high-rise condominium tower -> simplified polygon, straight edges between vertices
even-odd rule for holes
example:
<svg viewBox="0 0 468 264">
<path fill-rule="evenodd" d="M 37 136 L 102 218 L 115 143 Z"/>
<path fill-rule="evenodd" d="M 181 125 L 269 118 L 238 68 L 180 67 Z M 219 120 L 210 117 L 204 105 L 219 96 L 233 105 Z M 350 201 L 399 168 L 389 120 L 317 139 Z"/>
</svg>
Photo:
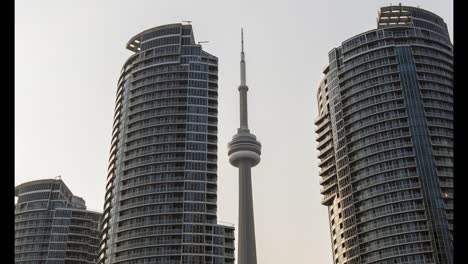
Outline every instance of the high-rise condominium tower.
<svg viewBox="0 0 468 264">
<path fill-rule="evenodd" d="M 322 204 L 328 206 L 334 263 L 358 264 L 356 263 L 453 263 L 453 95 L 453 49 L 446 25 L 441 17 L 420 8 L 399 5 L 380 8 L 377 29 L 368 31 L 344 41 L 340 47 L 332 49 L 329 53 L 329 63 L 324 70 L 325 76 L 320 84 L 318 92 L 319 116 L 316 120 L 321 182 Z"/>
<path fill-rule="evenodd" d="M 118 83 L 103 219 L 99 263 L 159 263 L 170 264 L 193 263 L 234 263 L 234 227 L 217 224 L 217 79 L 218 63 L 216 57 L 204 51 L 195 41 L 191 25 L 171 24 L 148 29 L 133 37 L 126 46 L 134 53 L 124 64 Z"/>
<path fill-rule="evenodd" d="M 246 71 L 243 36 L 243 30 L 241 36 L 241 43 L 242 47 L 241 51 L 240 74 L 241 83 L 238 88 L 240 96 L 240 127 L 237 134 L 234 135 L 232 140 L 228 145 L 228 150 L 229 160 L 231 164 L 239 169 L 239 213 L 238 242 L 238 264 L 256 264 L 256 249 L 253 205 L 251 175 L 251 168 L 255 166 L 260 162 L 261 144 L 256 140 L 256 136 L 250 133 L 248 126 L 247 95 L 248 87 L 246 83 Z"/>
<path fill-rule="evenodd" d="M 87 210 L 83 199 L 74 195 L 61 179 L 47 179 L 23 183 L 15 187 L 15 195 L 18 199 L 15 208 L 15 263 L 46 263 L 55 264 L 78 263 L 96 263 L 97 259 L 99 242 L 99 230 L 102 213 Z"/>
</svg>

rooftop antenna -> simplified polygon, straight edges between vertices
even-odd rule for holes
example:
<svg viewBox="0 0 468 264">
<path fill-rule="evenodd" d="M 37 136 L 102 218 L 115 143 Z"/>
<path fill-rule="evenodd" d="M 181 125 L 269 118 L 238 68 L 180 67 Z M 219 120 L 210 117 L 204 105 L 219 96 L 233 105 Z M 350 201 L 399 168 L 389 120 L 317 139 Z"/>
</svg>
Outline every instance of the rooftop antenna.
<svg viewBox="0 0 468 264">
<path fill-rule="evenodd" d="M 198 44 L 205 43 L 209 43 L 209 41 L 198 41 Z"/>
<path fill-rule="evenodd" d="M 243 28 L 241 28 L 241 51 L 243 54 L 244 50 L 244 45 L 243 32 Z"/>
<path fill-rule="evenodd" d="M 191 24 L 192 21 L 183 21 L 181 22 L 187 22 L 185 23 Z"/>
</svg>

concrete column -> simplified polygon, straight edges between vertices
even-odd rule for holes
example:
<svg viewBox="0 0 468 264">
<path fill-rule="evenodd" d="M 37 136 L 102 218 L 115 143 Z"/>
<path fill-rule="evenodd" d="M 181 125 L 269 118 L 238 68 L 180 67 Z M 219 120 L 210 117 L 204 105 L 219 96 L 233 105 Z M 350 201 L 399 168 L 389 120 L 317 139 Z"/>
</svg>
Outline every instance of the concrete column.
<svg viewBox="0 0 468 264">
<path fill-rule="evenodd" d="M 257 264 L 256 255 L 255 230 L 254 225 L 253 201 L 252 196 L 251 169 L 251 165 L 248 160 L 242 160 L 239 164 L 239 220 L 238 237 L 239 241 L 238 248 L 238 264 Z"/>
</svg>

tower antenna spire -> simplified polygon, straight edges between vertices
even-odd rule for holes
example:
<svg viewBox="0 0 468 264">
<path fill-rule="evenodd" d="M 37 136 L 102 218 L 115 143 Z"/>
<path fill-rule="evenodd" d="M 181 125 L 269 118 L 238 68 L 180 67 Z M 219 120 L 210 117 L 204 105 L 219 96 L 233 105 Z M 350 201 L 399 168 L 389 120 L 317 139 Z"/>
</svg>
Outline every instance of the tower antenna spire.
<svg viewBox="0 0 468 264">
<path fill-rule="evenodd" d="M 248 131 L 248 120 L 247 99 L 247 95 L 248 87 L 246 83 L 246 67 L 245 58 L 244 47 L 243 28 L 241 28 L 241 52 L 240 71 L 240 75 L 241 81 L 239 86 L 240 98 L 240 129 L 247 131 Z"/>
<path fill-rule="evenodd" d="M 241 28 L 241 40 L 242 50 L 242 54 L 244 51 L 244 45 L 243 32 L 243 28 Z"/>
<path fill-rule="evenodd" d="M 239 85 L 244 86 L 246 86 L 246 69 L 245 60 L 244 45 L 243 28 L 241 28 L 241 84 Z"/>
</svg>

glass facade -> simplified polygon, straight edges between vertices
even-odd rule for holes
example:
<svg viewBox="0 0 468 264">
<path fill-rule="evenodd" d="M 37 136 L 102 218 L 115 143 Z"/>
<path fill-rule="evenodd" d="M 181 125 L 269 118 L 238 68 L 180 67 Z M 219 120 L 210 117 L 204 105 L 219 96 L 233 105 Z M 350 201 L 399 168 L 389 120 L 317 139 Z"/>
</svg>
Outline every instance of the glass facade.
<svg viewBox="0 0 468 264">
<path fill-rule="evenodd" d="M 135 53 L 124 64 L 118 84 L 107 181 L 99 258 L 99 263 L 234 263 L 234 227 L 217 224 L 217 82 L 218 62 L 216 57 L 202 50 L 201 45 L 196 44 L 191 25 L 171 24 L 146 30 L 132 38 L 126 47 Z"/>
<path fill-rule="evenodd" d="M 440 17 L 423 9 L 399 5 L 380 8 L 377 29 L 366 32 L 347 40 L 329 53 L 329 64 L 324 70 L 325 77 L 320 84 L 318 92 L 319 116 L 316 121 L 321 180 L 323 199 L 322 204 L 328 207 L 334 263 L 453 263 L 453 47 L 450 41 L 446 25 Z"/>
<path fill-rule="evenodd" d="M 51 179 L 28 182 L 15 187 L 15 195 L 18 199 L 15 208 L 15 263 L 71 264 L 76 263 L 96 263 L 99 243 L 99 225 L 103 214 L 87 210 L 83 199 L 73 195 L 62 180 Z"/>
</svg>

